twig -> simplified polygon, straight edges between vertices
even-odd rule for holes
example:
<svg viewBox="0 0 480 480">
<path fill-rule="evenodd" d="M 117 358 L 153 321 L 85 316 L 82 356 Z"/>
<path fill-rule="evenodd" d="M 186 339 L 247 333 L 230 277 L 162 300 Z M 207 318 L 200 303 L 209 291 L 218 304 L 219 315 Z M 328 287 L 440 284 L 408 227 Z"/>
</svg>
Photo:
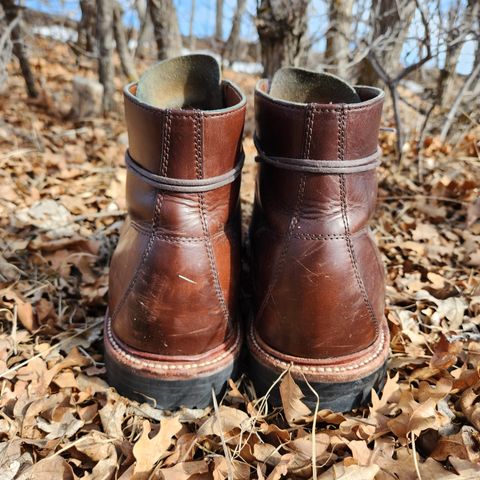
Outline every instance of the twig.
<svg viewBox="0 0 480 480">
<path fill-rule="evenodd" d="M 231 460 L 230 452 L 227 446 L 223 432 L 223 428 L 219 411 L 218 404 L 214 388 L 212 386 L 212 396 L 214 409 L 217 420 L 219 426 L 221 443 L 222 443 L 222 447 L 224 451 L 225 457 L 227 464 L 227 472 L 228 480 L 234 480 L 232 458 Z"/>
<path fill-rule="evenodd" d="M 122 210 L 116 210 L 112 211 L 104 211 L 81 215 L 74 216 L 73 219 L 72 223 L 87 220 L 91 220 L 103 218 L 116 217 L 121 216 L 125 216 L 127 212 Z"/>
<path fill-rule="evenodd" d="M 480 342 L 480 333 L 462 332 L 464 333 L 453 335 L 446 335 L 446 339 L 450 342 L 461 341 L 469 341 Z"/>
<path fill-rule="evenodd" d="M 6 370 L 0 374 L 0 378 L 3 378 L 7 375 L 29 364 L 32 360 L 36 358 L 40 358 L 45 355 L 59 348 L 66 343 L 77 337 L 82 335 L 88 331 L 97 327 L 103 324 L 103 317 L 101 320 L 97 320 L 95 323 L 71 336 L 68 337 L 62 340 L 58 343 L 50 347 L 46 350 L 39 353 L 23 361 L 11 368 Z"/>
<path fill-rule="evenodd" d="M 425 116 L 420 132 L 417 144 L 418 156 L 418 179 L 419 183 L 423 183 L 423 163 L 424 159 L 421 147 L 423 143 L 426 130 L 430 117 L 434 110 L 437 103 L 433 102 Z"/>
<path fill-rule="evenodd" d="M 410 433 L 411 437 L 413 458 L 415 469 L 417 476 L 418 480 L 422 480 L 422 478 L 419 467 L 416 449 L 415 438 L 414 432 L 412 430 Z"/>
<path fill-rule="evenodd" d="M 433 196 L 418 194 L 414 194 L 416 195 L 395 196 L 378 197 L 380 202 L 392 201 L 405 200 L 416 200 L 420 199 L 440 201 L 450 203 L 467 206 L 470 205 L 469 202 L 454 199 L 446 197 L 437 196 Z"/>
<path fill-rule="evenodd" d="M 275 387 L 281 380 L 290 369 L 291 368 L 288 368 L 282 372 L 276 380 L 272 384 L 267 391 L 263 397 L 262 397 L 258 400 L 259 408 L 260 415 L 262 415 L 266 416 L 267 412 L 267 410 L 264 415 L 263 412 L 262 414 L 264 406 L 268 408 L 268 398 Z M 255 406 L 258 405 L 256 401 Z"/>
<path fill-rule="evenodd" d="M 307 385 L 316 398 L 316 402 L 312 424 L 312 478 L 316 480 L 318 476 L 317 473 L 317 468 L 316 459 L 317 455 L 316 444 L 316 427 L 317 417 L 319 409 L 320 399 L 318 394 L 308 381 L 305 375 L 302 372 L 304 380 Z"/>
</svg>

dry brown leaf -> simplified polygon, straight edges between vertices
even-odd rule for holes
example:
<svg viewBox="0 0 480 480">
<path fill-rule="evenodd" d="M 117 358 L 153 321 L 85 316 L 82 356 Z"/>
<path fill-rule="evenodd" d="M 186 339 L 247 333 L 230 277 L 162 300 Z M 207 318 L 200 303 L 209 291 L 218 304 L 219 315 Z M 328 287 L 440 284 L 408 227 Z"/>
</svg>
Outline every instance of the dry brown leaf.
<svg viewBox="0 0 480 480">
<path fill-rule="evenodd" d="M 297 422 L 305 420 L 309 416 L 311 415 L 311 411 L 301 400 L 304 396 L 299 386 L 295 382 L 289 371 L 287 371 L 282 380 L 279 387 L 282 404 L 284 409 L 285 417 L 290 426 L 294 426 Z"/>
<path fill-rule="evenodd" d="M 278 480 L 284 476 L 288 474 L 289 468 L 292 464 L 294 460 L 294 454 L 284 454 L 278 463 L 274 468 L 270 474 L 268 475 L 267 480 Z"/>
<path fill-rule="evenodd" d="M 213 480 L 224 480 L 228 478 L 232 478 L 234 480 L 250 480 L 250 466 L 246 463 L 235 460 L 228 461 L 225 457 L 221 456 L 217 456 L 214 460 Z"/>
<path fill-rule="evenodd" d="M 280 462 L 281 456 L 277 448 L 272 445 L 264 443 L 256 443 L 253 448 L 253 455 L 257 461 L 270 465 L 275 466 Z"/>
<path fill-rule="evenodd" d="M 13 302 L 18 319 L 21 323 L 28 331 L 32 332 L 38 328 L 33 312 L 33 308 L 31 304 L 24 299 L 21 295 L 12 290 L 4 289 L 0 291 L 0 302 L 2 297 L 8 302 Z"/>
<path fill-rule="evenodd" d="M 202 424 L 198 430 L 198 436 L 205 436 L 214 435 L 218 436 L 225 435 L 231 432 L 235 429 L 239 429 L 242 431 L 249 431 L 251 426 L 251 419 L 246 413 L 241 410 L 223 405 L 219 407 L 218 416 L 216 412 Z"/>
<path fill-rule="evenodd" d="M 436 401 L 431 398 L 422 403 L 418 403 L 413 398 L 413 394 L 409 391 L 403 392 L 399 404 L 399 408 L 403 411 L 400 415 L 386 422 L 391 431 L 401 439 L 406 439 L 409 433 L 417 435 L 422 431 L 430 428 L 438 430 L 446 421 L 445 417 L 436 410 Z"/>
<path fill-rule="evenodd" d="M 434 354 L 430 361 L 430 367 L 438 369 L 447 369 L 452 366 L 457 362 L 458 355 L 462 351 L 463 347 L 462 342 L 458 341 L 454 342 L 450 342 L 445 335 L 441 334 L 440 339 L 435 347 Z"/>
<path fill-rule="evenodd" d="M 478 402 L 478 395 L 475 387 L 471 387 L 464 391 L 460 399 L 459 404 L 462 411 L 472 425 L 478 430 L 480 430 L 480 404 L 476 402 Z"/>
<path fill-rule="evenodd" d="M 451 456 L 462 459 L 468 460 L 475 463 L 480 463 L 480 454 L 478 451 L 478 446 L 480 443 L 480 433 L 472 427 L 467 426 L 463 426 L 460 432 L 453 435 L 445 436 L 440 437 L 431 455 L 434 460 L 445 461 Z"/>
<path fill-rule="evenodd" d="M 68 438 L 73 436 L 79 429 L 83 427 L 84 422 L 78 419 L 70 412 L 67 410 L 60 420 L 49 422 L 41 417 L 37 417 L 37 427 L 48 433 L 45 439 Z"/>
<path fill-rule="evenodd" d="M 458 479 L 465 480 L 478 480 L 480 477 L 480 464 L 475 464 L 467 460 L 459 459 L 454 457 L 450 457 L 449 460 L 455 470 L 458 474 Z"/>
<path fill-rule="evenodd" d="M 32 479 L 39 480 L 73 480 L 75 477 L 71 468 L 65 459 L 60 456 L 52 456 L 41 460 L 34 464 L 20 475 L 16 478 L 19 480 L 28 480 Z M 1 479 L 1 472 L 0 477 Z"/>
<path fill-rule="evenodd" d="M 317 480 L 374 480 L 380 469 L 377 465 L 364 466 L 354 465 L 345 466 L 341 464 L 335 464 L 327 471 L 319 476 Z"/>
<path fill-rule="evenodd" d="M 200 460 L 196 461 L 177 463 L 175 466 L 167 468 L 162 468 L 157 470 L 151 480 L 159 479 L 157 480 L 193 480 L 193 478 L 197 479 L 205 474 L 208 474 L 209 468 L 205 460 Z"/>
<path fill-rule="evenodd" d="M 117 401 L 109 401 L 99 412 L 100 417 L 105 433 L 111 437 L 120 439 L 123 438 L 122 424 L 124 419 L 127 408 L 125 403 L 121 398 Z"/>
<path fill-rule="evenodd" d="M 160 429 L 156 435 L 152 438 L 149 437 L 151 426 L 147 419 L 143 423 L 143 428 L 141 437 L 135 444 L 133 450 L 133 454 L 136 460 L 136 465 L 134 471 L 135 478 L 138 480 L 146 479 L 149 475 L 156 464 L 167 455 L 168 450 L 174 441 L 174 436 L 183 428 L 177 417 L 161 419 L 160 424 Z"/>
</svg>

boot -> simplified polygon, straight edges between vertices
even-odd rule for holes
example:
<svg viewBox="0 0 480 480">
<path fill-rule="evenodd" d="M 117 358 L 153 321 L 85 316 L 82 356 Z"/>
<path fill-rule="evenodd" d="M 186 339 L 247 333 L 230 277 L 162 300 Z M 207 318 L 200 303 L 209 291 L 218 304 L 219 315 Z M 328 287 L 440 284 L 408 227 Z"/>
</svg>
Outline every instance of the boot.
<svg viewBox="0 0 480 480">
<path fill-rule="evenodd" d="M 246 97 L 229 81 L 221 81 L 218 63 L 211 56 L 191 55 L 162 62 L 147 70 L 138 83 L 129 84 L 124 90 L 125 112 L 130 146 L 126 152 L 128 216 L 110 265 L 109 305 L 105 323 L 105 344 L 108 381 L 122 394 L 140 401 L 151 400 L 157 408 L 204 407 L 212 401 L 212 393 L 221 394 L 228 379 L 235 374 L 241 343 L 241 334 L 237 317 L 240 263 L 240 175 L 243 162 L 241 143 L 245 112 Z"/>
<path fill-rule="evenodd" d="M 253 318 L 248 335 L 252 377 L 258 392 L 263 395 L 281 373 L 288 369 L 303 391 L 306 403 L 314 406 L 319 395 L 319 406 L 337 411 L 347 411 L 368 401 L 371 389 L 380 387 L 384 379 L 389 346 L 389 335 L 384 313 L 384 267 L 367 225 L 375 207 L 377 191 L 375 167 L 379 164 L 378 132 L 384 96 L 380 89 L 368 87 L 352 87 L 335 76 L 293 68 L 278 70 L 270 85 L 265 79 L 258 82 L 255 94 L 256 141 L 260 164 L 250 236 L 254 293 Z"/>
</svg>

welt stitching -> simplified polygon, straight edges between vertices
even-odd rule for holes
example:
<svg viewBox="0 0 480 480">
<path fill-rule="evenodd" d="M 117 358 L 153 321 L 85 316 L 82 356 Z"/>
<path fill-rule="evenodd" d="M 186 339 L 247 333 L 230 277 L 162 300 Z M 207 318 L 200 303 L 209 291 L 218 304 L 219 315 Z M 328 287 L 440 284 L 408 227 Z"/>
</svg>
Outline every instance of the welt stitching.
<svg viewBox="0 0 480 480">
<path fill-rule="evenodd" d="M 293 237 L 300 239 L 313 240 L 319 240 L 340 239 L 345 239 L 347 235 L 343 234 L 317 234 L 299 233 L 295 233 L 294 232 Z"/>
<path fill-rule="evenodd" d="M 161 164 L 160 175 L 167 176 L 168 166 L 170 147 L 171 120 L 170 109 L 167 109 L 165 114 L 164 127 L 163 149 L 162 160 Z"/>
<path fill-rule="evenodd" d="M 152 250 L 155 239 L 154 231 L 158 220 L 163 203 L 163 194 L 157 194 L 156 197 L 154 214 L 151 229 L 150 229 L 148 242 L 141 259 L 129 284 L 120 301 L 114 311 L 112 312 L 111 319 L 113 321 L 125 304 L 128 297 L 137 283 L 144 266 Z"/>
<path fill-rule="evenodd" d="M 203 234 L 198 236 L 178 235 L 174 235 L 161 232 L 165 231 L 160 229 L 160 225 L 157 225 L 154 231 L 155 238 L 173 243 L 193 242 L 200 243 L 204 241 L 204 237 Z M 145 225 L 131 219 L 130 224 L 132 228 L 141 234 L 146 235 L 150 234 L 151 230 L 151 225 Z M 213 234 L 209 234 L 212 240 L 216 240 L 221 237 L 227 237 L 227 233 L 233 230 L 234 227 L 232 222 L 229 222 L 220 230 Z"/>
<path fill-rule="evenodd" d="M 310 240 L 319 240 L 340 239 L 346 239 L 346 234 L 313 234 L 298 232 L 293 234 L 295 238 Z M 368 231 L 366 226 L 353 233 L 350 232 L 350 236 L 355 238 L 359 236 L 363 235 Z"/>
<path fill-rule="evenodd" d="M 198 201 L 206 251 L 210 266 L 210 271 L 216 296 L 227 322 L 229 322 L 229 312 L 221 288 L 210 236 L 207 223 L 205 203 L 205 196 L 204 192 L 198 193 Z M 203 153 L 202 134 L 203 115 L 199 110 L 195 116 L 194 129 L 194 147 L 195 153 L 197 178 L 201 178 L 203 174 L 202 161 Z"/>
<path fill-rule="evenodd" d="M 182 363 L 164 362 L 155 360 L 149 361 L 140 357 L 131 354 L 124 350 L 117 342 L 114 337 L 111 326 L 111 320 L 106 322 L 106 331 L 105 333 L 115 353 L 121 357 L 123 361 L 129 362 L 142 367 L 152 368 L 156 370 L 176 370 L 180 371 L 189 370 L 202 367 L 207 367 L 216 364 L 220 362 L 229 356 L 235 354 L 241 345 L 241 335 L 237 328 L 235 343 L 227 350 L 210 360 L 181 364 Z"/>
<path fill-rule="evenodd" d="M 162 234 L 156 229 L 153 234 L 156 239 L 162 240 L 166 241 L 170 243 L 202 243 L 204 240 L 204 236 L 188 236 L 174 235 Z M 137 231 L 141 234 L 148 235 L 151 231 L 151 229 L 147 229 L 135 222 L 131 222 L 131 226 Z M 214 234 L 210 237 L 215 240 L 220 237 L 226 235 L 225 231 L 222 230 Z"/>
<path fill-rule="evenodd" d="M 366 307 L 378 333 L 378 323 L 366 290 L 364 283 L 360 274 L 356 257 L 352 241 L 347 212 L 346 184 L 345 179 L 345 174 L 340 174 L 339 177 L 341 205 L 342 217 L 344 225 L 346 245 L 356 280 L 359 287 Z M 339 123 L 340 123 L 337 136 L 337 151 L 339 160 L 344 160 L 345 156 L 346 136 L 346 112 L 345 107 L 341 109 L 339 119 Z"/>
<path fill-rule="evenodd" d="M 252 350 L 259 355 L 265 360 L 269 361 L 274 365 L 278 366 L 284 369 L 286 368 L 303 373 L 311 372 L 315 374 L 352 371 L 364 367 L 379 357 L 383 353 L 385 357 L 385 348 L 386 338 L 384 333 L 380 331 L 380 337 L 379 344 L 373 353 L 359 362 L 350 363 L 343 366 L 329 367 L 331 366 L 319 366 L 292 364 L 292 362 L 286 362 L 273 356 L 262 348 L 257 341 L 252 326 L 248 334 L 249 348 L 254 347 Z"/>
<path fill-rule="evenodd" d="M 305 173 L 302 173 L 299 181 L 294 209 L 288 230 L 283 239 L 283 243 L 281 252 L 277 262 L 276 262 L 272 276 L 268 288 L 257 313 L 257 319 L 260 319 L 271 297 L 274 288 L 279 278 L 285 262 L 287 253 L 294 230 L 297 225 L 305 190 L 306 179 L 307 177 Z M 313 109 L 308 107 L 306 116 L 305 141 L 303 147 L 303 155 L 309 153 L 313 129 Z"/>
<path fill-rule="evenodd" d="M 310 158 L 310 148 L 311 140 L 313 133 L 314 107 L 308 110 L 307 109 L 306 122 L 306 130 L 305 141 L 303 149 L 303 158 L 307 159 Z"/>
<path fill-rule="evenodd" d="M 202 158 L 203 155 L 202 150 L 202 140 L 201 135 L 202 137 L 201 127 L 202 117 L 200 112 L 197 112 L 194 121 L 194 131 L 195 165 L 195 170 L 197 179 L 202 179 L 203 175 L 203 171 Z"/>
</svg>

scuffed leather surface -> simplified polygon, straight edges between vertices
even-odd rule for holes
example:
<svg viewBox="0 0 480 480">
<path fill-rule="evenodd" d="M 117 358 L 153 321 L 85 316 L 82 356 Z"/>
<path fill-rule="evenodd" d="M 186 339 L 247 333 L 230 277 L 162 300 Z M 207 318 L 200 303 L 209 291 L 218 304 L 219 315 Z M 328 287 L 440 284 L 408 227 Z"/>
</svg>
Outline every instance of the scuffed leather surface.
<svg viewBox="0 0 480 480">
<path fill-rule="evenodd" d="M 127 200 L 129 217 L 123 229 L 111 262 L 110 273 L 109 309 L 114 334 L 127 346 L 138 351 L 161 356 L 192 356 L 204 354 L 229 340 L 233 334 L 238 300 L 240 259 L 240 215 L 239 194 L 240 180 L 212 191 L 192 194 L 159 191 L 143 182 L 129 171 L 127 177 Z M 239 157 L 245 112 L 245 106 L 241 96 L 234 86 L 225 81 L 223 85 L 225 107 L 234 107 L 226 112 L 205 112 L 186 110 L 163 110 L 146 106 L 126 94 L 125 109 L 129 140 L 129 152 L 137 163 L 152 172 L 173 178 L 200 179 L 222 174 L 233 168 Z"/>
<path fill-rule="evenodd" d="M 380 322 L 384 322 L 384 273 L 377 249 L 368 230 L 368 223 L 374 211 L 377 192 L 376 174 L 372 170 L 356 174 L 328 175 L 295 172 L 261 164 L 259 168 L 253 217 L 251 228 L 252 269 L 254 281 L 254 327 L 261 340 L 277 352 L 298 357 L 324 359 L 349 355 L 366 349 L 378 338 Z M 256 131 L 261 147 L 268 155 L 323 160 L 341 160 L 365 157 L 376 151 L 383 99 L 378 90 L 361 87 L 357 89 L 362 103 L 345 105 L 291 104 L 267 96 L 268 84 L 261 80 L 255 96 Z"/>
</svg>

